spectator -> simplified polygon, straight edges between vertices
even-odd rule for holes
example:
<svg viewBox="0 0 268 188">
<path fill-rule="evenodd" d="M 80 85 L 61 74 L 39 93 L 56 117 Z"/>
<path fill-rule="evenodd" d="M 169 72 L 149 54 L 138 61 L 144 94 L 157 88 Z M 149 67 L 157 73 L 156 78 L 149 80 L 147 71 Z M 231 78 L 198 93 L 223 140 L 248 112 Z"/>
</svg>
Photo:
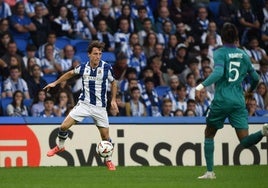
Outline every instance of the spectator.
<svg viewBox="0 0 268 188">
<path fill-rule="evenodd" d="M 175 34 L 179 43 L 184 43 L 187 47 L 191 48 L 195 45 L 197 45 L 199 44 L 195 41 L 194 36 L 187 28 L 185 24 L 186 23 L 180 22 L 176 24 L 176 30 Z"/>
<path fill-rule="evenodd" d="M 124 18 L 128 19 L 129 25 L 129 30 L 130 32 L 134 32 L 135 30 L 134 19 L 131 15 L 131 9 L 129 4 L 128 3 L 124 3 L 126 4 L 123 4 L 122 9 L 122 13 L 116 20 L 117 24 L 117 28 L 119 24 L 119 19 L 120 21 L 123 17 Z"/>
<path fill-rule="evenodd" d="M 66 117 L 70 111 L 73 107 L 74 105 L 74 101 L 71 101 L 73 100 L 69 98 L 69 94 L 65 91 L 64 90 L 60 92 L 59 93 L 59 94 L 57 98 L 56 97 L 56 102 L 54 107 L 55 113 L 58 115 L 56 116 L 62 117 Z"/>
<path fill-rule="evenodd" d="M 76 25 L 79 19 L 79 9 L 83 8 L 84 10 L 85 8 L 85 12 L 86 12 L 86 8 L 83 5 L 83 4 L 82 0 L 73 0 L 68 3 L 68 7 L 70 14 L 72 18 L 72 23 L 70 24 Z M 87 14 L 87 12 L 85 15 L 85 19 L 89 20 Z"/>
<path fill-rule="evenodd" d="M 63 2 L 61 0 L 48 0 L 47 4 L 47 8 L 49 13 L 48 17 L 49 15 L 49 19 L 51 23 L 55 18 L 57 18 L 59 15 L 60 8 L 63 4 Z"/>
<path fill-rule="evenodd" d="M 129 40 L 130 33 L 129 28 L 129 22 L 127 18 L 120 18 L 122 19 L 118 20 L 119 24 L 117 32 L 114 35 L 115 43 L 115 47 L 116 51 L 115 52 L 117 53 L 122 50 L 125 49 L 128 44 Z"/>
<path fill-rule="evenodd" d="M 195 111 L 188 109 L 187 108 L 183 115 L 189 117 L 193 117 L 191 116 L 195 117 L 196 115 Z"/>
<path fill-rule="evenodd" d="M 47 8 L 44 3 L 37 0 L 27 0 L 27 2 L 25 4 L 25 12 L 29 18 L 31 18 L 35 16 L 36 14 L 36 6 L 40 6 L 41 8 L 40 10 L 41 16 L 45 16 L 49 14 L 47 13 L 49 13 Z"/>
<path fill-rule="evenodd" d="M 23 2 L 17 2 L 14 8 L 14 14 L 11 15 L 10 20 L 10 26 L 11 24 L 10 30 L 15 40 L 15 38 L 18 38 L 28 40 L 30 41 L 30 32 L 36 31 L 36 27 L 31 20 L 25 13 L 25 7 Z"/>
<path fill-rule="evenodd" d="M 195 116 L 196 114 L 196 103 L 195 99 L 188 99 L 187 102 L 187 110 L 190 110 L 195 112 Z"/>
<path fill-rule="evenodd" d="M 152 61 L 150 65 L 151 69 L 152 67 L 153 73 L 154 83 L 155 87 L 160 86 L 166 86 L 169 78 L 168 77 L 167 73 L 163 73 L 161 70 L 162 62 L 160 58 L 156 57 L 152 60 Z"/>
<path fill-rule="evenodd" d="M 147 17 L 151 19 L 154 24 L 154 17 L 153 12 L 149 6 L 149 5 L 146 4 L 144 0 L 134 0 L 132 4 L 131 5 L 131 16 L 134 20 L 135 19 L 138 17 L 138 7 L 143 6 L 145 6 L 147 10 Z"/>
<path fill-rule="evenodd" d="M 30 68 L 28 66 L 28 59 L 30 58 L 34 58 L 34 59 L 36 63 L 37 64 L 41 66 L 41 62 L 40 59 L 36 57 L 37 48 L 36 46 L 32 44 L 28 44 L 26 48 L 26 52 L 25 57 L 24 55 L 22 59 L 25 67 L 26 69 Z"/>
<path fill-rule="evenodd" d="M 256 99 L 257 107 L 258 110 L 268 110 L 268 89 L 264 82 L 260 82 L 257 87 L 255 92 L 253 94 L 254 98 Z"/>
<path fill-rule="evenodd" d="M 154 25 L 153 25 L 151 20 L 149 18 L 145 18 L 143 22 L 143 26 L 141 30 L 139 32 L 138 30 L 139 42 L 142 45 L 144 45 L 144 42 L 146 38 L 150 33 L 154 33 L 155 32 Z"/>
<path fill-rule="evenodd" d="M 195 99 L 195 95 L 196 79 L 194 73 L 191 72 L 187 74 L 186 77 L 186 84 L 185 82 L 186 88 L 187 98 L 190 99 Z"/>
<path fill-rule="evenodd" d="M 169 41 L 169 37 L 172 35 L 174 35 L 174 37 L 176 37 L 175 32 L 175 28 L 173 31 L 172 29 L 173 25 L 172 25 L 173 23 L 169 20 L 165 21 L 163 23 L 163 33 L 160 33 L 158 34 L 159 42 L 164 44 L 166 47 Z"/>
<path fill-rule="evenodd" d="M 21 71 L 19 67 L 17 66 L 11 66 L 10 69 L 10 74 L 9 78 L 8 78 L 4 81 L 3 86 L 2 98 L 8 97 L 12 97 L 15 92 L 15 91 L 19 90 L 22 91 L 25 99 L 29 99 L 30 97 L 28 89 L 28 86 L 25 80 L 21 78 Z"/>
<path fill-rule="evenodd" d="M 233 2 L 233 0 L 224 0 L 220 2 L 219 7 L 219 11 L 218 9 L 219 15 L 219 21 L 218 25 L 220 29 L 221 29 L 221 28 L 223 24 L 223 23 L 228 22 L 235 24 L 236 24 L 236 13 L 237 11 L 235 6 Z"/>
<path fill-rule="evenodd" d="M 30 72 L 30 77 L 27 79 L 26 80 L 29 90 L 30 98 L 33 98 L 38 95 L 38 92 L 44 88 L 47 84 L 47 83 L 42 77 L 41 67 L 37 64 L 35 64 L 30 67 L 29 66 Z"/>
<path fill-rule="evenodd" d="M 140 77 L 141 76 L 141 72 L 144 67 L 146 67 L 147 63 L 147 60 L 145 55 L 142 50 L 142 48 L 140 44 L 135 44 L 133 50 L 133 54 L 130 56 L 128 66 L 131 67 L 135 68 L 137 72 L 137 77 Z"/>
<path fill-rule="evenodd" d="M 108 30 L 108 26 L 107 25 L 106 20 L 102 19 L 104 20 L 99 20 L 97 28 L 97 32 L 95 37 L 100 41 L 105 43 L 105 46 L 104 51 L 113 52 L 115 51 L 115 42 L 113 34 Z"/>
<path fill-rule="evenodd" d="M 57 37 L 65 36 L 70 38 L 74 38 L 74 34 L 75 34 L 73 27 L 72 22 L 68 17 L 68 11 L 67 7 L 63 5 L 60 8 L 59 16 L 54 19 L 52 23 L 52 28 L 55 32 Z"/>
<path fill-rule="evenodd" d="M 168 8 L 166 7 L 160 7 L 159 12 L 158 11 L 159 16 L 156 19 L 155 23 L 156 27 L 156 31 L 159 33 L 163 33 L 164 29 L 163 31 L 163 23 L 167 21 L 170 23 L 171 23 L 171 28 L 172 26 L 171 32 L 174 33 L 175 33 L 176 27 L 175 29 L 175 24 L 173 22 L 170 18 L 170 13 Z"/>
<path fill-rule="evenodd" d="M 119 87 L 121 92 L 123 92 L 127 90 L 129 84 L 129 80 L 132 79 L 138 79 L 137 75 L 137 71 L 136 69 L 132 67 L 128 67 L 125 74 L 124 79 L 119 82 Z"/>
<path fill-rule="evenodd" d="M 24 116 L 28 116 L 28 110 L 26 106 L 25 106 L 23 102 L 24 100 L 24 93 L 22 91 L 18 90 L 17 90 L 13 93 L 12 97 L 12 101 L 11 103 L 7 105 L 6 111 L 8 116 L 15 116 L 19 117 Z"/>
<path fill-rule="evenodd" d="M 119 18 L 122 14 L 122 0 L 112 0 L 111 11 L 110 9 L 110 14 L 115 20 Z"/>
<path fill-rule="evenodd" d="M 46 92 L 43 90 L 39 90 L 37 94 L 38 95 L 35 95 L 33 99 L 33 103 L 31 107 L 31 116 L 35 117 L 39 117 L 42 111 L 44 111 L 44 103 L 46 96 Z"/>
<path fill-rule="evenodd" d="M 117 55 L 116 62 L 113 66 L 114 76 L 116 80 L 120 82 L 124 79 L 126 72 L 128 68 L 128 59 L 127 55 L 123 52 L 119 52 Z"/>
<path fill-rule="evenodd" d="M 125 45 L 124 46 L 122 50 L 122 52 L 124 52 L 127 56 L 128 58 L 132 56 L 130 55 L 133 55 L 133 51 L 134 47 L 135 44 L 139 44 L 139 39 L 137 33 L 134 32 L 130 34 L 128 43 Z"/>
<path fill-rule="evenodd" d="M 100 0 L 90 0 L 90 3 L 87 10 L 88 14 L 88 16 L 89 20 L 93 22 L 95 18 L 100 12 L 100 7 L 101 5 Z M 96 25 L 95 26 L 96 28 Z"/>
<path fill-rule="evenodd" d="M 207 32 L 209 23 L 208 14 L 207 10 L 205 6 L 199 6 L 197 9 L 197 15 L 195 20 L 191 26 L 192 30 L 193 32 L 194 30 L 194 39 L 198 45 L 199 44 L 201 43 L 201 36 L 205 33 Z"/>
<path fill-rule="evenodd" d="M 150 116 L 156 117 L 161 116 L 160 103 L 158 95 L 156 91 L 155 92 L 154 79 L 151 77 L 147 77 L 149 78 L 146 78 L 144 82 L 145 82 L 145 87 L 143 92 L 142 93 L 142 98 L 144 103 L 146 107 L 146 113 Z"/>
<path fill-rule="evenodd" d="M 163 45 L 159 43 L 158 42 L 155 46 L 154 53 L 156 54 L 154 55 L 149 58 L 147 58 L 147 66 L 150 66 L 151 63 L 154 58 L 157 58 L 161 59 L 162 63 L 161 70 L 162 72 L 167 73 L 167 63 L 168 59 L 165 58 L 164 53 L 164 45 Z"/>
<path fill-rule="evenodd" d="M 168 40 L 166 44 L 163 44 L 165 47 L 163 54 L 164 54 L 164 58 L 167 60 L 169 60 L 176 57 L 176 48 L 178 44 L 178 40 L 175 34 L 171 34 L 173 35 L 170 35 Z"/>
<path fill-rule="evenodd" d="M 179 43 L 181 44 L 178 44 L 175 50 L 176 50 L 176 57 L 173 58 L 169 61 L 167 66 L 169 70 L 170 71 L 176 75 L 178 75 L 182 73 L 187 67 L 187 48 L 184 43 Z"/>
<path fill-rule="evenodd" d="M 212 36 L 213 34 L 216 39 L 216 46 L 221 46 L 222 44 L 221 36 L 220 35 L 217 31 L 217 27 L 216 22 L 212 21 L 209 22 L 209 23 L 207 32 L 203 33 L 203 35 L 201 37 L 202 43 L 206 43 L 207 36 L 211 34 Z"/>
<path fill-rule="evenodd" d="M 125 105 L 126 111 L 126 116 L 146 116 L 146 108 L 144 104 L 140 101 L 141 93 L 140 89 L 137 87 L 132 87 L 130 91 L 131 98 L 130 99 Z"/>
<path fill-rule="evenodd" d="M 174 112 L 174 116 L 184 116 L 184 112 L 180 109 L 176 109 Z"/>
<path fill-rule="evenodd" d="M 261 79 L 261 81 L 265 83 L 266 86 L 268 86 L 268 61 L 264 59 L 263 58 L 260 62 L 260 67 L 259 72 Z"/>
<path fill-rule="evenodd" d="M 5 0 L 0 0 L 0 9 L 1 11 L 0 16 L 0 20 L 7 18 L 9 18 L 12 14 L 9 4 L 6 3 Z"/>
<path fill-rule="evenodd" d="M 75 37 L 79 39 L 83 39 L 91 41 L 93 38 L 97 33 L 97 32 L 94 26 L 92 21 L 89 20 L 86 9 L 85 7 L 79 7 L 78 10 L 78 17 L 75 23 L 75 27 L 74 25 L 75 31 Z"/>
<path fill-rule="evenodd" d="M 251 8 L 250 0 L 242 0 L 241 3 L 239 10 L 237 12 L 237 16 L 239 24 L 238 30 L 239 29 L 240 42 L 242 46 L 244 46 L 248 43 L 248 39 L 249 39 L 253 36 L 257 37 L 258 39 L 260 36 L 260 23 L 255 13 Z"/>
<path fill-rule="evenodd" d="M 11 58 L 11 57 L 15 57 L 17 58 L 19 62 L 23 62 L 22 57 L 24 55 L 18 50 L 17 46 L 16 42 L 15 42 L 11 40 L 10 39 L 10 43 L 9 41 L 7 45 L 7 50 L 6 50 L 4 55 L 1 58 L 2 60 L 6 62 L 8 66 L 10 66 Z M 22 63 L 20 66 L 23 68 L 25 68 L 24 65 L 24 63 Z"/>
<path fill-rule="evenodd" d="M 104 19 L 104 21 L 105 19 L 108 26 L 108 31 L 112 33 L 113 35 L 116 32 L 117 28 L 116 20 L 112 17 L 111 18 L 110 11 L 110 5 L 106 3 L 103 3 L 101 6 L 101 8 L 99 14 L 95 16 L 93 20 L 94 20 L 93 23 L 95 27 L 96 28 L 97 28 L 99 21 Z"/>
<path fill-rule="evenodd" d="M 7 51 L 8 47 L 8 43 L 12 41 L 13 39 L 13 38 L 9 32 L 7 31 L 3 32 L 0 34 L 0 57 L 2 57 Z"/>
<path fill-rule="evenodd" d="M 56 44 L 56 33 L 54 31 L 50 31 L 50 32 L 47 37 L 46 40 L 47 42 L 39 47 L 38 50 L 38 57 L 41 59 L 45 57 L 45 47 L 47 44 L 51 44 L 53 47 L 53 54 L 54 58 L 59 58 L 61 53 L 61 50 L 60 49 L 56 47 L 55 42 Z"/>
<path fill-rule="evenodd" d="M 168 98 L 171 99 L 172 103 L 174 103 L 175 105 L 178 96 L 177 95 L 177 87 L 179 86 L 180 82 L 178 76 L 174 75 L 172 76 L 171 76 L 169 84 L 169 88 L 165 94 L 164 93 L 164 98 Z"/>
<path fill-rule="evenodd" d="M 187 94 L 187 89 L 185 85 L 180 83 L 180 84 L 177 88 L 177 96 L 178 96 L 175 105 L 173 102 L 173 105 L 172 110 L 179 109 L 180 109 L 184 112 L 186 111 L 187 107 L 187 99 L 188 101 Z"/>
<path fill-rule="evenodd" d="M 186 84 L 186 80 L 187 80 L 186 78 L 189 73 L 192 73 L 194 78 L 194 80 L 196 80 L 200 78 L 200 72 L 198 66 L 199 68 L 199 63 L 198 58 L 197 60 L 194 56 L 193 58 L 190 58 L 187 63 L 187 68 L 181 73 L 179 77 L 180 81 L 184 84 Z"/>
<path fill-rule="evenodd" d="M 54 46 L 51 44 L 46 44 L 45 49 L 45 55 L 41 60 L 41 68 L 43 73 L 46 74 L 52 74 L 56 75 L 62 72 L 62 68 L 60 63 L 60 59 L 56 59 L 54 56 Z"/>
<path fill-rule="evenodd" d="M 194 13 L 195 12 L 194 9 L 193 1 L 188 1 L 176 0 L 172 0 L 171 3 L 169 10 L 170 10 L 170 17 L 174 24 L 179 24 L 177 23 L 182 22 L 188 25 L 191 25 L 192 21 L 192 18 L 195 16 Z"/>
<path fill-rule="evenodd" d="M 258 39 L 256 37 L 252 37 L 254 38 L 249 39 L 249 44 L 247 49 L 246 50 L 247 54 L 249 55 L 254 66 L 256 70 L 259 70 L 260 66 L 260 62 L 262 59 L 268 61 L 268 57 L 266 51 L 262 48 L 260 47 Z"/>
<path fill-rule="evenodd" d="M 136 79 L 133 78 L 128 81 L 128 86 L 126 90 L 121 92 L 122 94 L 122 98 L 124 102 L 129 102 L 132 96 L 131 97 L 132 93 L 132 88 L 137 87 L 138 87 L 141 92 L 142 90 L 142 89 L 140 85 L 139 86 L 139 81 Z"/>
<path fill-rule="evenodd" d="M 109 116 L 126 116 L 126 113 L 125 102 L 123 102 L 122 98 L 122 94 L 120 93 L 119 92 L 116 96 L 116 101 L 118 108 L 118 112 L 117 112 L 109 106 L 108 113 L 109 111 Z"/>
<path fill-rule="evenodd" d="M 52 97 L 46 97 L 44 101 L 44 110 L 41 112 L 39 117 L 57 117 L 56 113 L 54 111 L 54 101 Z"/>
<path fill-rule="evenodd" d="M 246 105 L 248 113 L 248 116 L 258 116 L 257 111 L 257 104 L 256 99 L 252 97 L 253 98 L 249 98 L 247 101 Z"/>
<path fill-rule="evenodd" d="M 199 116 L 206 116 L 207 110 L 208 110 L 211 103 L 211 102 L 208 97 L 207 94 L 206 88 L 203 88 L 200 92 L 200 97 L 196 102 L 196 115 Z"/>
<path fill-rule="evenodd" d="M 45 43 L 49 33 L 51 30 L 51 26 L 50 22 L 44 14 L 44 12 L 43 14 L 44 9 L 43 5 L 39 4 L 38 4 L 34 7 L 35 13 L 36 14 L 32 17 L 32 21 L 36 28 L 36 31 L 32 32 L 31 33 L 31 38 L 34 44 L 37 48 Z"/>
<path fill-rule="evenodd" d="M 146 6 L 139 6 L 137 9 L 138 14 L 137 18 L 134 19 L 135 32 L 138 32 L 142 30 L 143 28 L 143 23 L 147 17 L 147 11 Z"/>
<path fill-rule="evenodd" d="M 148 34 L 145 38 L 143 45 L 143 48 L 144 54 L 146 57 L 146 59 L 148 59 L 153 56 L 155 55 L 155 47 L 158 42 L 158 38 L 156 34 L 157 33 L 152 32 L 150 33 L 148 33 Z"/>
<path fill-rule="evenodd" d="M 62 71 L 60 72 L 65 72 L 69 70 L 70 69 L 72 65 L 72 61 L 74 57 L 75 51 L 75 50 L 73 46 L 68 44 L 68 45 L 65 46 L 63 50 L 63 58 L 61 58 L 60 65 L 61 65 L 61 69 L 58 69 Z"/>
<path fill-rule="evenodd" d="M 161 115 L 164 117 L 173 117 L 174 115 L 173 111 L 172 110 L 172 103 L 171 99 L 165 98 L 164 100 L 163 98 L 162 105 L 162 111 Z"/>
<path fill-rule="evenodd" d="M 7 32 L 8 34 L 9 32 L 10 36 L 11 36 L 9 29 L 10 29 L 9 26 L 9 19 L 7 18 L 2 18 L 4 19 L 0 19 L 0 34 L 2 37 L 2 34 Z"/>
</svg>

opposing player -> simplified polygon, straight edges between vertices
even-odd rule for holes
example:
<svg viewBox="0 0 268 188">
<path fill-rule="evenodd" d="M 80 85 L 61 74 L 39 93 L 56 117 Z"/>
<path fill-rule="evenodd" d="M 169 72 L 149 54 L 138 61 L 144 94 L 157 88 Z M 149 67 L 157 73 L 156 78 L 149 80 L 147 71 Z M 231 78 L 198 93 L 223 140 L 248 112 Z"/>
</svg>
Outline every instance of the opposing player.
<svg viewBox="0 0 268 188">
<path fill-rule="evenodd" d="M 235 130 L 241 145 L 245 147 L 249 147 L 259 142 L 264 136 L 268 136 L 268 124 L 264 124 L 262 130 L 249 135 L 248 128 L 248 113 L 246 108 L 244 95 L 241 82 L 249 74 L 251 78 L 251 89 L 247 92 L 252 92 L 257 86 L 259 79 L 258 75 L 254 69 L 248 56 L 244 51 L 236 47 L 236 44 L 238 40 L 238 32 L 234 24 L 229 23 L 225 23 L 223 27 L 221 35 L 224 45 L 218 49 L 214 51 L 214 60 L 215 64 L 213 73 L 203 82 L 196 87 L 196 100 L 199 100 L 200 91 L 205 87 L 215 83 L 216 87 L 215 94 L 206 118 L 204 149 L 207 171 L 204 175 L 198 177 L 198 179 L 215 179 L 216 177 L 213 171 L 214 163 L 214 137 L 219 129 L 223 128 L 225 119 L 228 118 L 231 125 Z"/>
<path fill-rule="evenodd" d="M 44 91 L 54 87 L 58 84 L 69 79 L 78 74 L 82 76 L 82 82 L 83 87 L 77 105 L 73 108 L 69 114 L 62 123 L 59 129 L 58 135 L 59 141 L 58 145 L 49 151 L 48 150 L 47 156 L 49 157 L 53 156 L 57 153 L 61 152 L 65 150 L 64 143 L 68 136 L 67 130 L 73 125 L 78 122 L 82 121 L 86 117 L 91 116 L 96 124 L 101 136 L 102 140 L 112 141 L 109 135 L 109 126 L 108 117 L 106 109 L 107 101 L 107 93 L 108 81 L 112 82 L 111 83 L 111 107 L 114 111 L 118 112 L 118 108 L 116 102 L 117 85 L 116 81 L 113 76 L 113 70 L 109 64 L 101 60 L 102 51 L 104 48 L 105 44 L 101 42 L 96 41 L 92 41 L 88 47 L 88 50 L 87 50 L 90 61 L 85 64 L 82 64 L 72 70 L 69 71 L 62 75 L 60 78 L 44 87 Z M 110 157 L 105 158 L 107 166 L 109 170 L 116 170 L 115 166 L 112 162 Z"/>
</svg>

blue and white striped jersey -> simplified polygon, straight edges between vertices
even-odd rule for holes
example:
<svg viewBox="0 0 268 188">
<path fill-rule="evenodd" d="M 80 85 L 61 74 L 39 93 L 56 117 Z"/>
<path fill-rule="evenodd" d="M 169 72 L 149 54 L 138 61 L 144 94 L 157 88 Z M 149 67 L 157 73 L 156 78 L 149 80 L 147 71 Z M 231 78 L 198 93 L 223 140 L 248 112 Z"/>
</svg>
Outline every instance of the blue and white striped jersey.
<svg viewBox="0 0 268 188">
<path fill-rule="evenodd" d="M 111 65 L 101 60 L 98 67 L 94 69 L 93 69 L 89 66 L 89 62 L 80 65 L 74 69 L 75 74 L 79 74 L 82 78 L 82 84 L 83 86 L 82 91 L 78 99 L 89 103 L 96 106 L 102 107 L 106 107 L 107 101 L 107 96 L 108 82 L 110 82 L 114 81 L 114 74 Z"/>
</svg>

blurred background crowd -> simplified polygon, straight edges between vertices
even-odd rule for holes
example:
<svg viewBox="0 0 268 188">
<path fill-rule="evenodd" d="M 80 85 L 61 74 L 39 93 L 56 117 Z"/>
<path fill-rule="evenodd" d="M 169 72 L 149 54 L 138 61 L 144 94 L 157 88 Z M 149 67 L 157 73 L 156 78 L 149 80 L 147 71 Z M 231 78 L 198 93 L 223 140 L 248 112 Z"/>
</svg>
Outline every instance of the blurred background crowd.
<svg viewBox="0 0 268 188">
<path fill-rule="evenodd" d="M 119 107 L 119 113 L 114 112 L 107 107 L 109 116 L 204 116 L 213 98 L 215 89 L 214 85 L 203 89 L 199 101 L 195 101 L 195 86 L 208 77 L 213 70 L 213 50 L 222 45 L 220 30 L 225 21 L 235 23 L 239 31 L 239 39 L 237 46 L 245 50 L 252 60 L 252 64 L 260 75 L 260 82 L 256 90 L 245 98 L 249 116 L 267 116 L 268 110 L 268 0 L 217 0 L 213 1 L 203 0 L 0 0 L 0 79 L 1 105 L 0 116 L 63 117 L 67 115 L 77 101 L 82 87 L 81 78 L 77 77 L 66 82 L 60 84 L 47 93 L 42 90 L 45 85 L 55 80 L 65 72 L 79 65 L 88 61 L 87 52 L 87 47 L 91 40 L 103 41 L 106 45 L 103 54 L 103 59 L 112 65 L 118 84 L 117 102 Z M 247 77 L 242 84 L 245 93 L 250 86 L 250 81 Z"/>
</svg>

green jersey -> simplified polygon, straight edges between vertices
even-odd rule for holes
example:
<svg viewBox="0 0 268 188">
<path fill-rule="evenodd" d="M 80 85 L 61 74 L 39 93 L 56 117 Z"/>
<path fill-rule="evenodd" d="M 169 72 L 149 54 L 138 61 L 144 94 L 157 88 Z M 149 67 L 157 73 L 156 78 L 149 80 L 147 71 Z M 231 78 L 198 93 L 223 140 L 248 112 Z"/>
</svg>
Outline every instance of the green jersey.
<svg viewBox="0 0 268 188">
<path fill-rule="evenodd" d="M 226 109 L 227 108 L 238 108 L 245 107 L 245 102 L 243 90 L 242 85 L 244 78 L 248 75 L 250 76 L 251 84 L 252 91 L 257 85 L 259 80 L 259 76 L 253 67 L 249 57 L 244 50 L 238 48 L 233 45 L 225 45 L 219 48 L 214 51 L 214 71 L 203 83 L 204 86 L 208 86 L 215 83 L 215 95 L 211 107 Z"/>
</svg>

